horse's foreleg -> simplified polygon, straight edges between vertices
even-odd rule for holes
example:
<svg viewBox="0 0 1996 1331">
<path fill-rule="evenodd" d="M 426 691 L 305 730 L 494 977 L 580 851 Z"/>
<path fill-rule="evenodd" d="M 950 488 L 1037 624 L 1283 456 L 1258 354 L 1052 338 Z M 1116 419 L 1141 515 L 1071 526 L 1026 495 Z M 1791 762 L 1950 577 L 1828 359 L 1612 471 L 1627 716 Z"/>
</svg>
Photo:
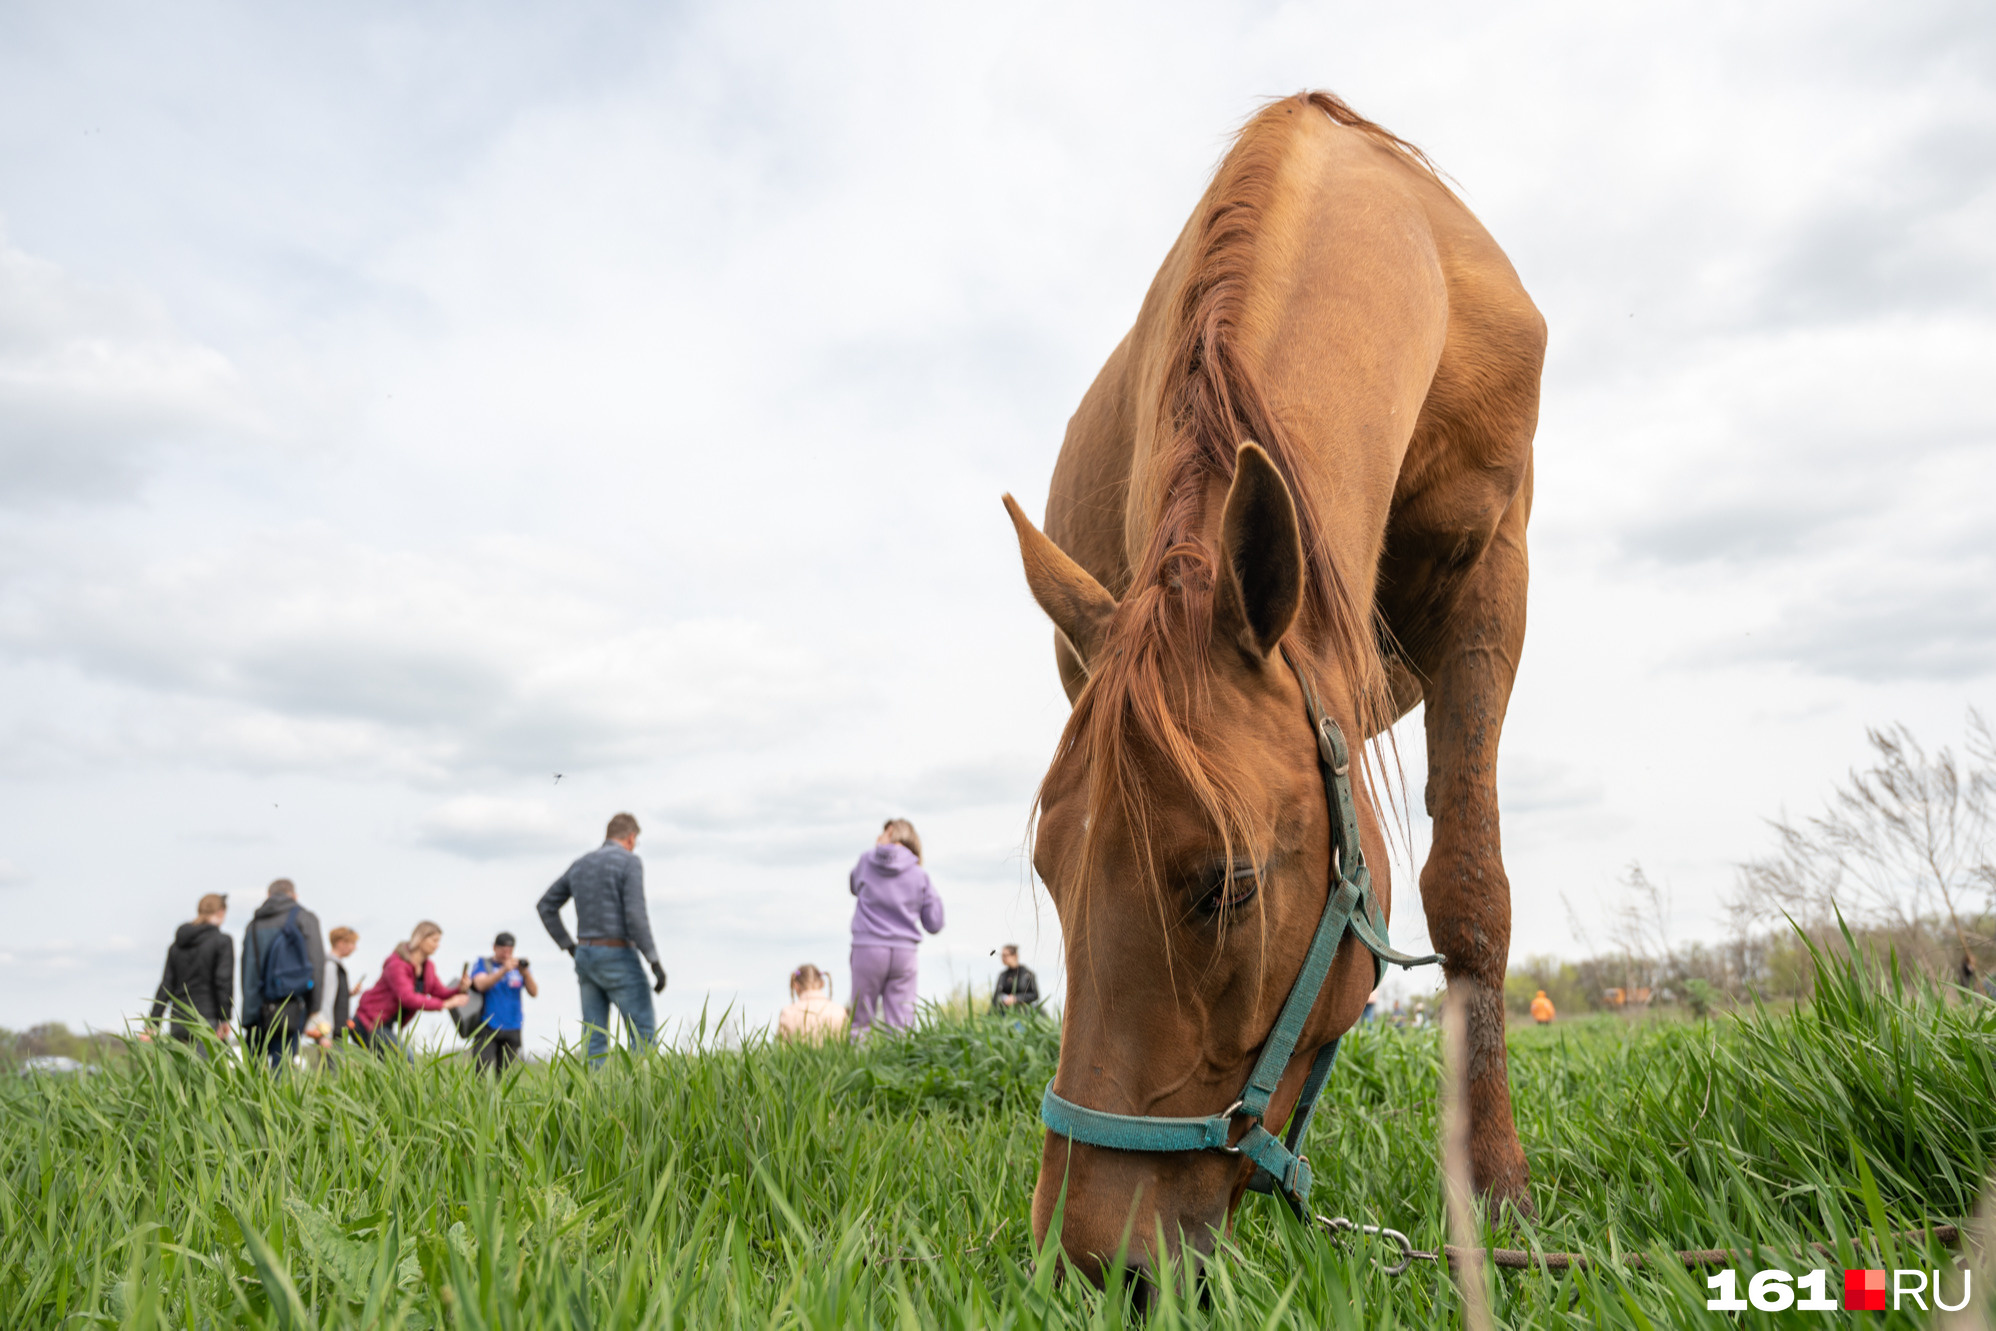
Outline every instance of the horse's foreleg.
<svg viewBox="0 0 1996 1331">
<path fill-rule="evenodd" d="M 1498 532 L 1469 575 L 1425 665 L 1425 716 L 1429 765 L 1425 803 L 1433 820 L 1432 846 L 1420 878 L 1424 910 L 1451 987 L 1467 989 L 1466 1034 L 1470 1147 L 1476 1187 L 1495 1201 L 1509 1201 L 1530 1213 L 1529 1173 L 1513 1120 L 1508 1080 L 1503 996 L 1510 937 L 1510 888 L 1502 862 L 1496 775 L 1500 733 L 1523 644 L 1527 574 L 1523 500 L 1500 521 Z"/>
</svg>

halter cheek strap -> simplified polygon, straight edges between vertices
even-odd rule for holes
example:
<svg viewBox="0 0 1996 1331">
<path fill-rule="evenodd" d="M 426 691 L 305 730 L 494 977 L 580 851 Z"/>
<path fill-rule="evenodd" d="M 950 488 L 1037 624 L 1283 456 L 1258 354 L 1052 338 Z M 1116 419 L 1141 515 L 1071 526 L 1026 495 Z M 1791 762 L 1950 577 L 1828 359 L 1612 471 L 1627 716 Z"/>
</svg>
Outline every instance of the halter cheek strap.
<svg viewBox="0 0 1996 1331">
<path fill-rule="evenodd" d="M 1263 1125 L 1269 1103 L 1293 1055 L 1345 934 L 1352 933 L 1374 957 L 1376 985 L 1389 962 L 1406 967 L 1442 962 L 1439 953 L 1416 958 L 1393 950 L 1363 856 L 1349 774 L 1349 748 L 1336 721 L 1321 708 L 1309 678 L 1285 650 L 1284 655 L 1298 679 L 1316 739 L 1330 817 L 1335 865 L 1330 891 L 1300 970 L 1239 1098 L 1225 1110 L 1208 1117 L 1159 1117 L 1116 1114 L 1089 1109 L 1058 1096 L 1050 1082 L 1041 1105 L 1041 1119 L 1051 1131 L 1076 1141 L 1119 1150 L 1161 1152 L 1216 1150 L 1249 1156 L 1259 1166 L 1248 1186 L 1257 1192 L 1279 1192 L 1300 1215 L 1305 1215 L 1313 1179 L 1309 1163 L 1298 1149 L 1336 1056 L 1339 1041 L 1336 1037 L 1318 1049 L 1284 1137 L 1278 1138 Z M 1246 1118 L 1250 1124 L 1238 1143 L 1229 1144 L 1236 1118 Z"/>
</svg>

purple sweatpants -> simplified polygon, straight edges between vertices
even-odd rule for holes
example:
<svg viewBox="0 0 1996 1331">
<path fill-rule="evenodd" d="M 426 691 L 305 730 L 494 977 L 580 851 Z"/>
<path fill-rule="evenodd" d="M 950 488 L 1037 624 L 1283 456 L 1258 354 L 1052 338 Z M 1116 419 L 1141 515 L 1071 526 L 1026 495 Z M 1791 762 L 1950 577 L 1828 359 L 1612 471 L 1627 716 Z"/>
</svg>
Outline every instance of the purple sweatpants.
<svg viewBox="0 0 1996 1331">
<path fill-rule="evenodd" d="M 913 1024 L 917 986 L 917 947 L 853 943 L 850 958 L 853 1005 L 851 1036 L 859 1040 L 875 1022 L 887 1028 L 904 1029 Z"/>
</svg>

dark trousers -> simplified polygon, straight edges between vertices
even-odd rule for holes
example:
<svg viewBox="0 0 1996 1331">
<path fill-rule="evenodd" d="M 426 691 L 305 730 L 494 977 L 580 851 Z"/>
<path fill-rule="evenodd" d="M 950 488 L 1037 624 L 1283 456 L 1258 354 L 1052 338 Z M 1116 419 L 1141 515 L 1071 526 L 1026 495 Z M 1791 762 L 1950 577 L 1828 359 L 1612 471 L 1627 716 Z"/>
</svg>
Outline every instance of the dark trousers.
<svg viewBox="0 0 1996 1331">
<path fill-rule="evenodd" d="M 480 1067 L 497 1075 L 503 1073 L 506 1067 L 521 1059 L 522 1031 L 518 1029 L 506 1030 L 485 1026 L 480 1028 L 475 1038 L 475 1052 Z"/>
<path fill-rule="evenodd" d="M 274 1003 L 266 1001 L 255 1038 L 261 1045 L 271 1067 L 276 1070 L 288 1066 L 297 1051 L 303 1029 L 309 1018 L 306 999 L 294 996 Z"/>
<path fill-rule="evenodd" d="M 384 1060 L 397 1056 L 412 1066 L 415 1062 L 413 1053 L 404 1040 L 401 1027 L 391 1016 L 372 1029 L 361 1026 L 356 1022 L 351 1029 L 351 1036 L 364 1047 Z"/>
</svg>

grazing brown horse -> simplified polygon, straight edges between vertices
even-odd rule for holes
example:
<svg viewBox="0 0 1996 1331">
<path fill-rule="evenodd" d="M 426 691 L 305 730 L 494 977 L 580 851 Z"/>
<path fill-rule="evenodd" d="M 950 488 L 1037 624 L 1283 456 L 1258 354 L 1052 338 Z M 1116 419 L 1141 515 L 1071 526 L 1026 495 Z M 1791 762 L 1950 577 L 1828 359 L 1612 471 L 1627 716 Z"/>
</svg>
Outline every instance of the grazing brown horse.
<svg viewBox="0 0 1996 1331">
<path fill-rule="evenodd" d="M 1039 794 L 1034 860 L 1064 924 L 1068 985 L 1056 1093 L 1106 1116 L 1226 1116 L 1281 1010 L 1334 884 L 1332 818 L 1303 691 L 1306 677 L 1346 736 L 1370 737 L 1425 699 L 1433 844 L 1421 877 L 1422 902 L 1452 988 L 1466 989 L 1472 1169 L 1484 1193 L 1529 1208 L 1528 1173 L 1510 1112 L 1502 1003 L 1510 919 L 1495 786 L 1498 739 L 1525 633 L 1528 507 L 1545 325 L 1504 254 L 1419 151 L 1323 92 L 1270 104 L 1241 131 L 1150 287 L 1138 316 L 1073 415 L 1055 471 L 1043 535 L 1007 496 L 1033 596 L 1056 625 L 1056 663 L 1074 708 Z M 1154 1263 L 1156 1238 L 1197 1261 L 1228 1222 L 1254 1171 L 1251 1159 L 1214 1149 L 1160 1153 L 1087 1144 L 1049 1131 L 1034 1200 L 1034 1230 L 1043 1238 L 1064 1195 L 1063 1247 L 1091 1277 L 1125 1244 L 1138 1272 Z M 1355 1022 L 1374 980 L 1371 955 L 1346 936 L 1261 1121 L 1276 1131 L 1295 1107 L 1314 1054 Z M 1384 840 L 1363 744 L 1354 744 L 1357 837 L 1389 907 Z M 1336 1161 L 1315 1166 L 1335 1188 Z M 1233 1142 L 1254 1126 L 1235 1115 Z"/>
</svg>

